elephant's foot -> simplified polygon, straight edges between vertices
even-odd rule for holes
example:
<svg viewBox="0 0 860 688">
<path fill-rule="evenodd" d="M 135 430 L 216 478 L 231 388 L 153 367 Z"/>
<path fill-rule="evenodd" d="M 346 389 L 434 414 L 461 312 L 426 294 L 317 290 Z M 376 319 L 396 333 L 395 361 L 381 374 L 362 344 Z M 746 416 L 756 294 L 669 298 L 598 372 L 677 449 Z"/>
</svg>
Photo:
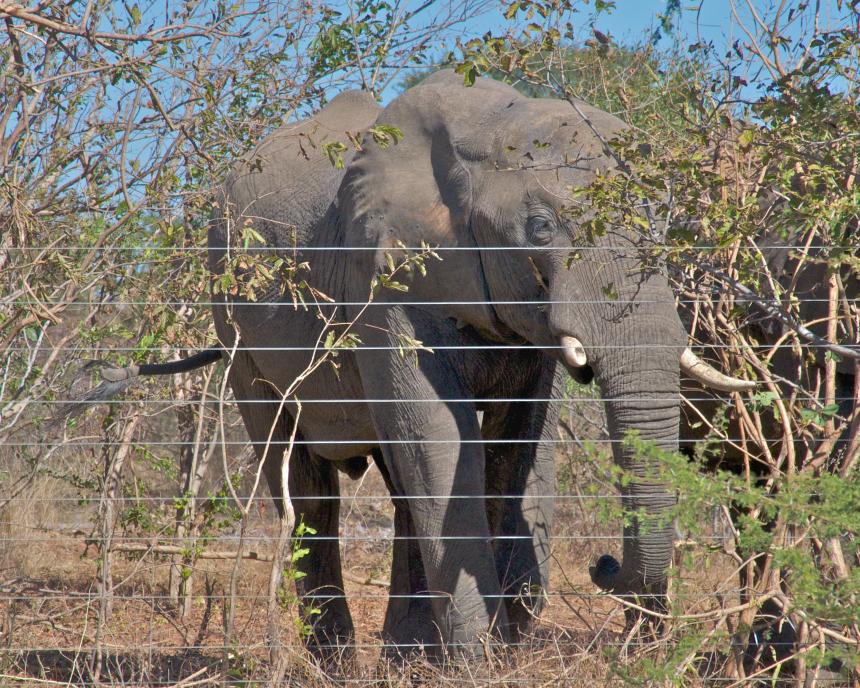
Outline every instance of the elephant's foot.
<svg viewBox="0 0 860 688">
<path fill-rule="evenodd" d="M 603 554 L 589 570 L 592 582 L 606 591 L 621 597 L 636 606 L 625 606 L 625 636 L 638 642 L 644 642 L 660 638 L 663 634 L 664 620 L 668 613 L 667 580 L 658 581 L 649 586 L 631 585 L 628 577 L 624 576 L 622 564 L 610 554 Z"/>
<path fill-rule="evenodd" d="M 523 539 L 499 543 L 496 552 L 496 565 L 499 575 L 508 623 L 508 632 L 512 642 L 516 642 L 531 631 L 538 616 L 544 607 L 546 595 L 545 590 L 547 577 L 542 565 L 536 561 L 532 541 Z"/>
<path fill-rule="evenodd" d="M 435 685 L 432 679 L 439 679 L 439 666 L 428 654 L 418 651 L 407 654 L 399 653 L 385 646 L 378 659 L 375 672 L 378 686 L 419 686 L 431 684 Z"/>
<path fill-rule="evenodd" d="M 383 628 L 384 645 L 382 659 L 392 663 L 408 663 L 421 656 L 433 657 L 438 654 L 441 647 L 442 639 L 437 626 L 434 621 L 429 598 L 414 592 L 409 598 L 394 598 L 390 600 Z"/>
<path fill-rule="evenodd" d="M 302 596 L 301 613 L 302 631 L 306 648 L 315 659 L 326 669 L 335 669 L 342 665 L 348 665 L 355 653 L 355 635 L 354 624 L 345 600 L 342 595 L 338 597 L 330 597 L 325 590 L 312 593 L 306 593 Z"/>
<path fill-rule="evenodd" d="M 405 596 L 391 597 L 385 620 L 383 634 L 385 645 L 383 659 L 396 663 L 407 663 L 422 655 L 435 664 L 455 663 L 462 659 L 467 661 L 485 655 L 489 647 L 510 642 L 509 626 L 504 605 L 499 605 L 495 616 L 489 620 L 480 613 L 461 614 L 450 600 L 440 600 L 439 594 L 424 592 L 412 592 Z"/>
<path fill-rule="evenodd" d="M 328 672 L 333 671 L 342 672 L 352 664 L 355 654 L 355 635 L 352 625 L 344 626 L 332 623 L 324 625 L 316 623 L 305 637 L 305 647 L 322 668 Z"/>
<path fill-rule="evenodd" d="M 458 665 L 469 665 L 475 661 L 485 659 L 498 649 L 505 650 L 511 642 L 508 624 L 504 606 L 501 606 L 499 616 L 487 631 L 487 626 L 482 626 L 480 631 L 473 623 L 457 623 L 452 626 L 450 639 L 444 642 L 442 648 L 443 652 L 442 657 L 443 663 L 455 669 Z"/>
<path fill-rule="evenodd" d="M 386 617 L 383 633 L 385 644 L 381 659 L 390 664 L 407 666 L 418 660 L 425 658 L 435 665 L 455 665 L 485 656 L 491 648 L 510 642 L 508 623 L 497 624 L 489 634 L 483 624 L 480 631 L 457 614 L 450 615 L 458 618 L 449 618 L 448 628 L 450 635 L 448 639 L 443 638 L 438 625 L 434 619 L 430 596 L 417 593 L 407 599 L 401 598 L 392 599 Z"/>
<path fill-rule="evenodd" d="M 508 615 L 508 626 L 511 642 L 515 643 L 530 633 L 533 629 L 537 618 L 543 609 L 546 599 L 544 590 L 539 584 L 523 584 L 519 590 L 506 590 L 506 604 Z"/>
</svg>

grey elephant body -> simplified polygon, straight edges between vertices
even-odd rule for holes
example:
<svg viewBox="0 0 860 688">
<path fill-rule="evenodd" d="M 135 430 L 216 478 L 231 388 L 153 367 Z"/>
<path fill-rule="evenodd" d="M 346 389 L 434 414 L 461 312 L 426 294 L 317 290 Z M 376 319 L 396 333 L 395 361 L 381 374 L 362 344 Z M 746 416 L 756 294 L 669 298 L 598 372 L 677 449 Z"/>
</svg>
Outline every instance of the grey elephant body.
<svg viewBox="0 0 860 688">
<path fill-rule="evenodd" d="M 454 73 L 442 71 L 380 110 L 366 94 L 343 93 L 315 117 L 275 132 L 227 177 L 209 237 L 211 267 L 217 284 L 243 226 L 250 223 L 268 245 L 310 266 L 298 276 L 329 297 L 304 310 L 275 288 L 252 303 L 216 290 L 215 325 L 224 349 L 234 351 L 229 379 L 276 500 L 280 494 L 282 448 L 297 421 L 297 445 L 290 462 L 289 489 L 297 516 L 315 529 L 298 592 L 322 610 L 313 620 L 312 646 L 350 643 L 353 625 L 344 598 L 337 541 L 337 467 L 354 474 L 362 471 L 368 453 L 376 459 L 394 499 L 396 516 L 392 586 L 384 633 L 394 645 L 473 645 L 488 631 L 508 640 L 528 624 L 546 589 L 554 481 L 553 443 L 562 380 L 560 358 L 575 376 L 595 375 L 605 396 L 617 460 L 636 476 L 623 489 L 625 504 L 656 520 L 673 504 L 673 497 L 653 476 L 652 469 L 619 442 L 630 429 L 668 450 L 677 448 L 679 365 L 683 335 L 665 276 L 640 266 L 631 234 L 610 232 L 591 245 L 583 258 L 568 265 L 571 246 L 583 239 L 563 213 L 571 192 L 614 166 L 591 125 L 608 138 L 623 126 L 617 119 L 582 104 L 591 127 L 566 102 L 525 98 L 503 84 L 481 79 L 469 90 Z M 652 523 L 646 536 L 635 519 L 626 529 L 621 571 L 597 571 L 599 582 L 618 591 L 661 594 L 671 553 L 671 527 Z M 279 415 L 280 395 L 310 363 L 324 326 L 320 313 L 331 322 L 352 322 L 362 345 L 337 355 L 337 369 L 325 364 L 304 381 Z M 371 279 L 385 270 L 386 256 L 423 243 L 436 247 L 443 260 L 427 260 L 427 276 L 397 275 L 409 291 L 380 290 L 367 308 Z M 344 170 L 336 169 L 320 151 L 324 140 L 340 140 L 375 123 L 399 127 L 404 139 L 384 149 L 365 136 L 360 153 L 344 153 Z M 559 342 L 572 335 L 585 349 L 589 364 L 575 367 Z M 419 341 L 434 350 L 402 355 L 403 338 Z"/>
</svg>

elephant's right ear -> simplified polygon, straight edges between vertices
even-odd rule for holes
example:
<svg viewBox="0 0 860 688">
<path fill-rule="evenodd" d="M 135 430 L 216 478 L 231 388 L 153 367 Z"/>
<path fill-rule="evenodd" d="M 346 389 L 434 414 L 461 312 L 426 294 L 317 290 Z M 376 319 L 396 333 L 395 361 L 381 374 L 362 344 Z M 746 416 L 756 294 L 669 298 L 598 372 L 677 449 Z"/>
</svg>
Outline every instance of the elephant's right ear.
<svg viewBox="0 0 860 688">
<path fill-rule="evenodd" d="M 397 127 L 403 136 L 400 142 L 383 147 L 366 135 L 364 149 L 356 155 L 340 189 L 339 200 L 341 213 L 353 227 L 364 225 L 363 218 L 372 214 L 408 244 L 418 238 L 442 246 L 469 241 L 468 225 L 472 207 L 473 186 L 469 170 L 491 158 L 500 146 L 498 119 L 512 116 L 507 112 L 524 99 L 511 87 L 492 80 L 481 80 L 470 88 L 464 88 L 461 76 L 447 69 L 407 91 L 390 103 L 376 120 L 375 126 L 383 125 Z"/>
</svg>

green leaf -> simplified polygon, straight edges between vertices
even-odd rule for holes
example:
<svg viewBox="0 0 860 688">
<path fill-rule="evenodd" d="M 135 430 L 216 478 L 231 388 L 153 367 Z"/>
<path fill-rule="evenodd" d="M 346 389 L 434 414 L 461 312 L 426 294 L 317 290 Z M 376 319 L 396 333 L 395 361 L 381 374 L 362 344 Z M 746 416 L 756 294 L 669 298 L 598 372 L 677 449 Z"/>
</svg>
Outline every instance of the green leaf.
<svg viewBox="0 0 860 688">
<path fill-rule="evenodd" d="M 343 157 L 343 153 L 347 151 L 347 147 L 340 141 L 329 141 L 323 143 L 322 147 L 332 165 L 337 169 L 343 169 L 345 165 Z"/>
<path fill-rule="evenodd" d="M 249 225 L 248 225 L 243 228 L 243 233 L 245 238 L 253 241 L 261 245 L 265 245 L 265 240 L 263 236 Z"/>
<path fill-rule="evenodd" d="M 835 416 L 839 411 L 839 405 L 834 403 L 825 406 L 819 409 L 814 409 L 804 408 L 800 409 L 800 416 L 805 421 L 819 424 L 825 422 Z"/>
<path fill-rule="evenodd" d="M 474 63 L 468 61 L 457 65 L 455 68 L 455 73 L 462 74 L 464 78 L 464 85 L 468 87 L 473 86 L 478 75 L 477 69 Z"/>
<path fill-rule="evenodd" d="M 368 129 L 374 140 L 381 148 L 386 148 L 392 143 L 397 144 L 404 136 L 402 130 L 392 125 L 378 124 Z"/>
<path fill-rule="evenodd" d="M 755 129 L 746 129 L 738 136 L 738 143 L 740 147 L 744 150 L 748 150 L 752 143 L 755 137 Z"/>
<path fill-rule="evenodd" d="M 756 411 L 761 411 L 772 407 L 778 397 L 777 393 L 770 391 L 763 391 L 753 395 L 752 400 L 752 408 Z"/>
<path fill-rule="evenodd" d="M 505 19 L 511 20 L 521 8 L 521 4 L 518 0 L 510 4 L 510 5 L 506 10 L 504 14 Z"/>
<path fill-rule="evenodd" d="M 600 289 L 609 301 L 614 301 L 619 298 L 619 294 L 613 282 L 611 282 Z"/>
</svg>

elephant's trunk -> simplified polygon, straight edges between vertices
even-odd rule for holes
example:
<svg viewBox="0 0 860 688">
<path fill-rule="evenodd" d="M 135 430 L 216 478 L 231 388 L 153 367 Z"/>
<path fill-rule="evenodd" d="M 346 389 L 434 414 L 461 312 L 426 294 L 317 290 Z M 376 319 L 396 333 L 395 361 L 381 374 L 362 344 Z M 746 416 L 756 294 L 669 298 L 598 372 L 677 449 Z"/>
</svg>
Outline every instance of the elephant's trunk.
<svg viewBox="0 0 860 688">
<path fill-rule="evenodd" d="M 591 571 L 593 582 L 619 594 L 631 593 L 660 595 L 665 589 L 667 570 L 671 562 L 673 526 L 667 521 L 675 501 L 673 493 L 659 478 L 658 460 L 653 453 L 638 451 L 623 440 L 634 431 L 642 441 L 654 443 L 660 450 L 677 451 L 680 414 L 680 361 L 687 343 L 668 283 L 655 271 L 645 272 L 638 263 L 635 243 L 626 244 L 624 238 L 615 235 L 606 237 L 607 247 L 570 264 L 563 278 L 550 283 L 556 290 L 552 295 L 559 303 L 550 310 L 550 327 L 558 339 L 561 359 L 575 378 L 584 364 L 598 381 L 604 400 L 615 460 L 628 474 L 621 486 L 623 507 L 631 513 L 624 528 L 623 563 L 605 555 Z M 616 295 L 606 296 L 610 286 Z"/>
<path fill-rule="evenodd" d="M 665 591 L 667 570 L 671 562 L 673 533 L 669 513 L 675 502 L 674 494 L 659 477 L 659 458 L 637 450 L 622 440 L 633 430 L 640 439 L 666 451 L 676 451 L 678 446 L 679 406 L 678 358 L 663 357 L 656 367 L 646 368 L 628 363 L 607 375 L 597 374 L 606 403 L 608 422 L 615 460 L 627 475 L 621 488 L 624 510 L 635 514 L 624 527 L 623 562 L 619 565 L 612 556 L 604 555 L 591 570 L 592 580 L 601 587 L 619 594 L 662 595 Z"/>
</svg>

